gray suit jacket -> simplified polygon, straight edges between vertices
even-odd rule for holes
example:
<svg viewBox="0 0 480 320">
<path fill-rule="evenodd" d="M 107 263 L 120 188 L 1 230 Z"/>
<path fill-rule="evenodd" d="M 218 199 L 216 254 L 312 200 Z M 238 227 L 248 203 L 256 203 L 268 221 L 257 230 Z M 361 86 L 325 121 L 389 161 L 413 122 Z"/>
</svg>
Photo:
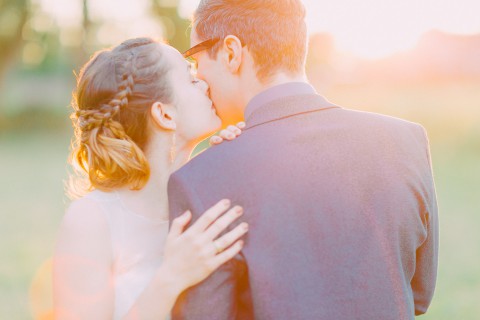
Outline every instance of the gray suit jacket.
<svg viewBox="0 0 480 320">
<path fill-rule="evenodd" d="M 181 295 L 172 313 L 174 319 L 387 319 L 411 319 L 427 310 L 435 288 L 438 250 L 438 223 L 436 200 L 427 137 L 424 129 L 419 125 L 387 116 L 349 110 L 334 106 L 320 96 L 312 94 L 279 99 L 262 106 L 246 119 L 247 128 L 239 138 L 207 150 L 171 176 L 169 190 L 171 218 L 175 218 L 189 208 L 197 219 L 204 211 L 223 198 L 228 198 L 245 208 L 244 220 L 251 226 L 242 253 L 215 272 L 204 282 Z"/>
</svg>

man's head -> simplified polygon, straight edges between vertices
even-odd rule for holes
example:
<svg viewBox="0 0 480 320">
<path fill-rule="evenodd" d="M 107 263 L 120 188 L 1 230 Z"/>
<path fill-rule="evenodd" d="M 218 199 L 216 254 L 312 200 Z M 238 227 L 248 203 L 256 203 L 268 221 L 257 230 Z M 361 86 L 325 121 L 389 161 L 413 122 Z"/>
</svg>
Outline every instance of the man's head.
<svg viewBox="0 0 480 320">
<path fill-rule="evenodd" d="M 210 86 L 211 95 L 220 116 L 227 124 L 238 120 L 243 114 L 243 109 L 251 96 L 247 96 L 252 86 L 268 86 L 279 74 L 293 79 L 304 75 L 305 60 L 307 48 L 307 38 L 305 20 L 305 8 L 300 0 L 202 0 L 195 12 L 191 37 L 192 47 L 212 39 L 218 40 L 206 44 L 206 49 L 196 53 L 192 56 L 198 63 L 198 77 L 208 82 Z"/>
</svg>

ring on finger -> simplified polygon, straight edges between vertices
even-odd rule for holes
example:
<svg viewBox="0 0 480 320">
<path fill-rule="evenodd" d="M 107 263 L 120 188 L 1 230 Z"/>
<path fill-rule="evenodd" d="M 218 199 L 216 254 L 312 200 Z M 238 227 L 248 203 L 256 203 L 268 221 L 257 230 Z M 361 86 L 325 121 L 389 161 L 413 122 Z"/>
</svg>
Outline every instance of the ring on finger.
<svg viewBox="0 0 480 320">
<path fill-rule="evenodd" d="M 216 252 L 216 254 L 222 253 L 221 252 L 225 249 L 217 242 L 219 241 L 213 241 L 213 244 L 215 248 Z"/>
</svg>

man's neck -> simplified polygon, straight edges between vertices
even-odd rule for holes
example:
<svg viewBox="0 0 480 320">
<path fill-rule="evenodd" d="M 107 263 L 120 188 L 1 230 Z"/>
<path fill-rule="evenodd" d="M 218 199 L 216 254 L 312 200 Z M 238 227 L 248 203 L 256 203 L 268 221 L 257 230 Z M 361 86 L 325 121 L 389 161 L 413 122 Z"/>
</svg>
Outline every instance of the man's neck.
<svg viewBox="0 0 480 320">
<path fill-rule="evenodd" d="M 294 82 L 300 82 L 309 83 L 305 74 L 294 76 L 288 75 L 284 73 L 279 73 L 264 82 L 260 82 L 257 78 L 257 81 L 251 81 L 247 83 L 246 90 L 244 90 L 243 110 L 244 112 L 248 104 L 254 97 L 263 92 L 273 87 L 284 84 Z"/>
</svg>

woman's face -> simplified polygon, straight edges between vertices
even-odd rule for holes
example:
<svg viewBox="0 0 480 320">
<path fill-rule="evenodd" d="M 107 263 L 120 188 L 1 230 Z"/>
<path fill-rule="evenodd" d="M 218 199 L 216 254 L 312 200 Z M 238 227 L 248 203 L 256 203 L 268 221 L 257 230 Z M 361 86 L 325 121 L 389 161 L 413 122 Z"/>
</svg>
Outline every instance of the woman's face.
<svg viewBox="0 0 480 320">
<path fill-rule="evenodd" d="M 191 64 L 187 62 L 177 50 L 167 45 L 162 45 L 171 67 L 169 73 L 171 86 L 174 94 L 174 104 L 176 108 L 176 128 L 177 138 L 181 139 L 188 143 L 196 143 L 201 141 L 206 138 L 221 127 L 221 121 L 217 114 L 212 102 L 209 97 L 209 88 L 207 83 L 196 78 L 191 69 Z"/>
</svg>

